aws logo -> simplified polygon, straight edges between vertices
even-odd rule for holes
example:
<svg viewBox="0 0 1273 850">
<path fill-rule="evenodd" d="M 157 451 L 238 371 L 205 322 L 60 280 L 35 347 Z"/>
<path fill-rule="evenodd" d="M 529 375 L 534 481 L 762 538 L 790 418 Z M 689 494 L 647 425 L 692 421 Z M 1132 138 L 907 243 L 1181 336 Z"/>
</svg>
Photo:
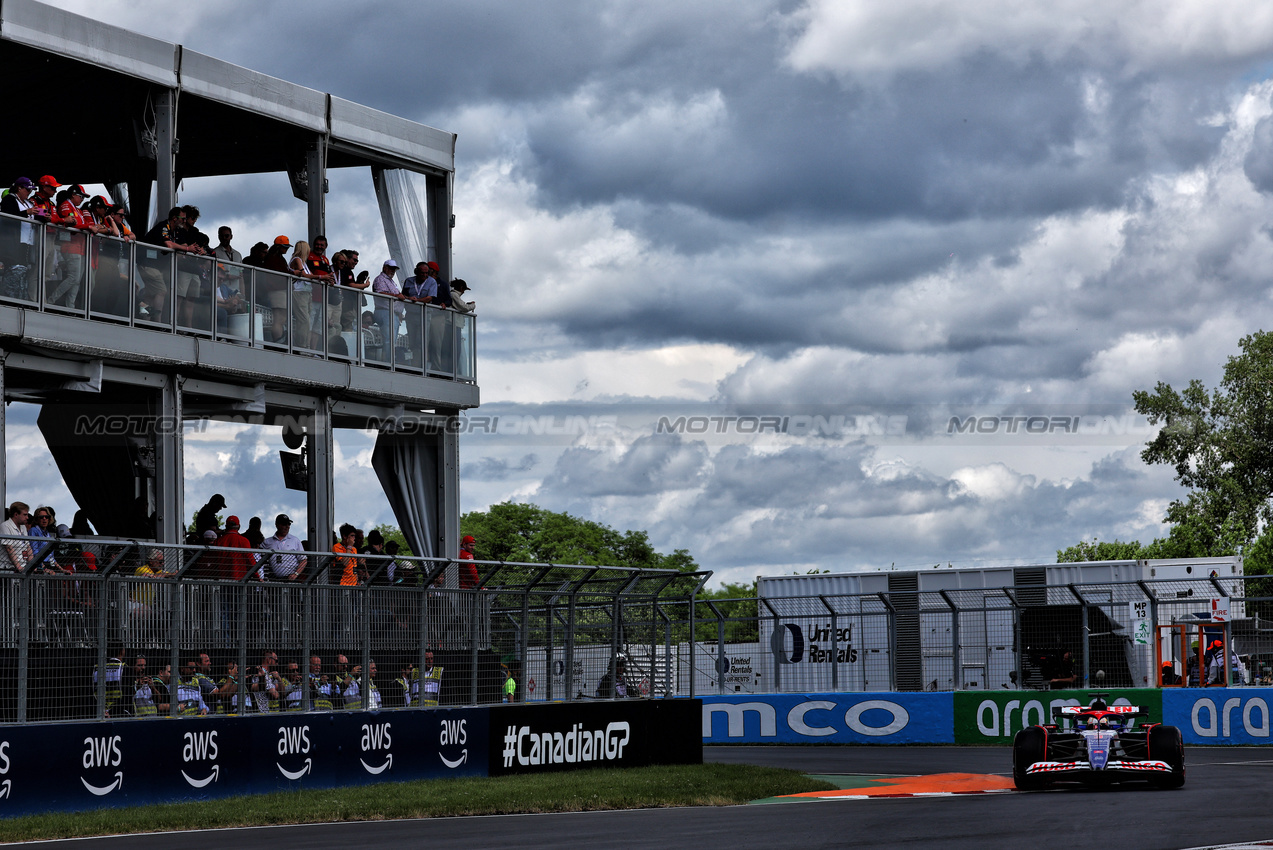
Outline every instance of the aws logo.
<svg viewBox="0 0 1273 850">
<path fill-rule="evenodd" d="M 185 765 L 207 761 L 212 762 L 209 776 L 200 779 L 192 778 L 184 768 L 180 771 L 188 784 L 196 788 L 205 787 L 219 778 L 219 766 L 215 762 L 219 753 L 217 741 L 217 729 L 203 732 L 185 732 L 183 738 L 184 742 L 182 755 Z"/>
<path fill-rule="evenodd" d="M 279 737 L 277 748 L 279 757 L 306 755 L 304 766 L 294 771 L 290 771 L 276 761 L 276 766 L 284 777 L 290 780 L 297 780 L 312 771 L 313 761 L 308 755 L 311 749 L 311 745 L 309 737 L 310 727 L 306 726 L 290 726 L 278 727 Z"/>
<path fill-rule="evenodd" d="M 467 742 L 467 735 L 466 718 L 452 720 L 441 720 L 439 749 L 451 746 L 464 746 Z M 455 760 L 449 759 L 439 751 L 439 759 L 450 769 L 456 769 L 467 761 L 467 750 L 466 746 Z"/>
<path fill-rule="evenodd" d="M 0 776 L 6 776 L 0 783 L 0 799 L 4 799 L 9 798 L 11 792 L 12 780 L 5 775 L 8 774 L 11 764 L 8 753 L 9 741 L 0 741 Z"/>
<path fill-rule="evenodd" d="M 385 762 L 379 766 L 373 767 L 360 757 L 360 762 L 366 771 L 373 775 L 381 774 L 392 766 L 394 756 L 388 751 L 392 745 L 391 723 L 366 724 L 362 725 L 361 749 L 363 753 L 368 753 L 385 750 Z"/>
<path fill-rule="evenodd" d="M 122 764 L 121 735 L 104 737 L 89 737 L 84 739 L 85 750 L 82 759 L 82 765 L 85 770 L 99 772 L 101 768 L 119 768 Z M 117 769 L 114 773 L 114 781 L 107 785 L 99 786 L 91 783 L 82 775 L 81 782 L 88 791 L 96 796 L 104 796 L 122 787 L 124 773 Z"/>
</svg>

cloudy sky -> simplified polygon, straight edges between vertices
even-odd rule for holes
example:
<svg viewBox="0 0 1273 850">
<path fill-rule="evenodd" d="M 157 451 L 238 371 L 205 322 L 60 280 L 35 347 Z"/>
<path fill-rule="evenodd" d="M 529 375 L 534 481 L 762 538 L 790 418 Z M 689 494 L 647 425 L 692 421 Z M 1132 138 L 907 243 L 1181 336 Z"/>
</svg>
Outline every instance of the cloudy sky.
<svg viewBox="0 0 1273 850">
<path fill-rule="evenodd" d="M 535 3 L 316 0 L 302 4 L 213 0 L 180 8 L 141 0 L 73 0 L 59 5 L 458 134 L 455 261 L 478 303 L 481 407 L 461 445 L 463 510 L 511 498 L 650 533 L 658 549 L 686 548 L 724 581 L 814 569 L 1047 562 L 1079 538 L 1152 538 L 1177 487 L 1168 470 L 1146 468 L 1137 455 L 1148 432 L 1130 409 L 1132 390 L 1201 378 L 1211 386 L 1242 335 L 1273 325 L 1267 282 L 1273 259 L 1273 7 L 1268 2 L 933 0 L 731 0 Z M 242 242 L 303 229 L 304 211 L 281 177 L 187 182 L 181 200 L 202 205 L 209 224 L 232 221 Z M 188 502 L 214 489 L 277 488 L 276 438 L 248 430 L 189 439 Z M 327 229 L 333 245 L 384 251 L 368 174 L 334 174 Z M 392 521 L 367 466 L 370 441 L 350 434 L 341 439 L 337 521 Z M 24 473 L 34 479 L 49 467 L 32 444 Z"/>
</svg>

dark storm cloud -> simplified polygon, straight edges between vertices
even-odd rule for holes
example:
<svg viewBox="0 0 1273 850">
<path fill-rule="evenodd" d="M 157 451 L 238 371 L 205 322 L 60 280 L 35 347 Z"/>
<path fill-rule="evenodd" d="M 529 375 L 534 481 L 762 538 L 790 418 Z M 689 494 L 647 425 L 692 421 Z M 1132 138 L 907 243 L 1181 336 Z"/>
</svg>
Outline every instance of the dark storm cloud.
<svg viewBox="0 0 1273 850">
<path fill-rule="evenodd" d="M 461 465 L 461 480 L 492 481 L 503 481 L 520 474 L 528 473 L 539 465 L 539 458 L 535 453 L 522 455 L 517 461 L 487 456 Z"/>
</svg>

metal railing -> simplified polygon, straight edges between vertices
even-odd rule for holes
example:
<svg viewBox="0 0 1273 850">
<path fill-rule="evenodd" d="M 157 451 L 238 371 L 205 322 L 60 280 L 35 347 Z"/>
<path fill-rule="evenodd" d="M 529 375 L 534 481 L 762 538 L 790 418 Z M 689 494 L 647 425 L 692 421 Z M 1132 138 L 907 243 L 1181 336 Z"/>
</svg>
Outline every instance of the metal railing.
<svg viewBox="0 0 1273 850">
<path fill-rule="evenodd" d="M 273 350 L 468 382 L 476 382 L 475 316 L 454 310 L 402 300 L 380 294 L 169 250 L 163 247 L 92 234 L 0 214 L 0 303 L 107 323 L 207 338 L 225 344 Z"/>
<path fill-rule="evenodd" d="M 91 538 L 61 539 L 0 537 L 0 723 L 313 710 L 403 708 L 500 702 L 510 673 L 518 700 L 551 700 L 638 695 L 640 682 L 658 679 L 667 694 L 673 678 L 641 664 L 670 657 L 671 636 L 658 612 L 662 604 L 685 604 L 707 576 L 662 570 L 476 562 L 478 583 L 468 581 L 458 561 L 333 553 L 288 553 Z M 602 693 L 600 679 L 626 661 L 632 692 L 615 694 L 614 680 Z"/>
</svg>

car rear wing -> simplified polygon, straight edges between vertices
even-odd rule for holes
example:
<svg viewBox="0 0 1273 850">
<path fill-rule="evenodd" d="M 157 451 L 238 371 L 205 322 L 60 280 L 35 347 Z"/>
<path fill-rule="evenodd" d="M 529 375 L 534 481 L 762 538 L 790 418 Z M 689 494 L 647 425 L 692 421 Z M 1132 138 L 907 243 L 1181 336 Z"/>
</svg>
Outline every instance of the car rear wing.
<svg viewBox="0 0 1273 850">
<path fill-rule="evenodd" d="M 1061 706 L 1053 708 L 1053 718 L 1057 720 L 1065 718 L 1078 719 L 1084 717 L 1097 717 L 1104 714 L 1114 714 L 1127 719 L 1146 717 L 1150 716 L 1138 706 L 1111 705 L 1101 709 L 1094 709 L 1090 707 L 1076 706 Z"/>
</svg>

